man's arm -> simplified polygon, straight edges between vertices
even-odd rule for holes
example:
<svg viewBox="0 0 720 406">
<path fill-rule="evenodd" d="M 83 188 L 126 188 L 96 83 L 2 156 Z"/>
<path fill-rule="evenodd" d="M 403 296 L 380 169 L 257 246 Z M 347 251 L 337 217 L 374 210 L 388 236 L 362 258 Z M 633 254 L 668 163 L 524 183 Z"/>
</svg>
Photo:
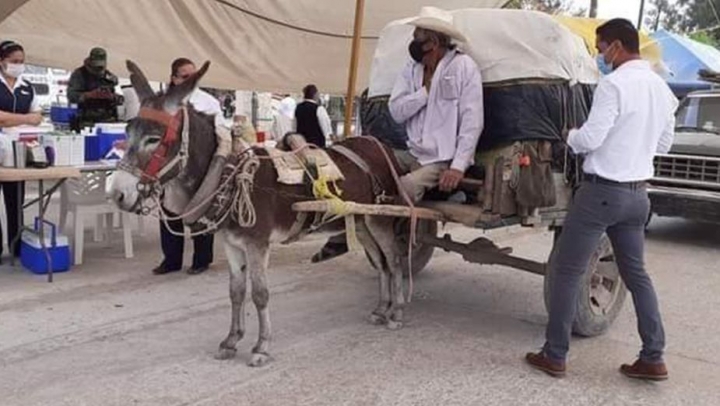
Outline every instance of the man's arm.
<svg viewBox="0 0 720 406">
<path fill-rule="evenodd" d="M 672 146 L 674 138 L 674 131 L 676 120 L 674 115 L 669 118 L 661 136 L 659 140 L 656 152 L 660 154 L 665 154 L 669 152 Z"/>
<path fill-rule="evenodd" d="M 594 97 L 589 116 L 585 124 L 578 130 L 570 130 L 568 137 L 567 142 L 574 152 L 581 154 L 590 152 L 595 150 L 601 146 L 605 140 L 609 132 L 614 125 L 619 115 L 619 93 L 615 86 L 607 80 L 602 80 L 595 91 Z"/>
<path fill-rule="evenodd" d="M 79 104 L 82 100 L 82 96 L 85 90 L 84 81 L 81 73 L 79 69 L 76 69 L 72 74 L 69 80 L 67 92 L 68 101 L 73 104 Z"/>
<path fill-rule="evenodd" d="M 322 133 L 326 140 L 331 140 L 332 135 L 332 123 L 328 113 L 324 106 L 319 106 L 317 110 L 317 116 Z"/>
<path fill-rule="evenodd" d="M 418 113 L 427 105 L 428 99 L 428 93 L 426 87 L 421 87 L 418 91 L 413 91 L 413 78 L 414 64 L 410 63 L 406 67 L 401 75 L 396 81 L 389 102 L 389 110 L 394 120 L 399 124 L 403 124 Z"/>
<path fill-rule="evenodd" d="M 660 154 L 665 154 L 669 152 L 672 146 L 674 139 L 674 132 L 676 124 L 676 119 L 675 114 L 679 104 L 677 99 L 668 89 L 668 97 L 670 98 L 671 106 L 671 111 L 667 123 L 659 140 L 658 146 L 656 152 Z"/>
<path fill-rule="evenodd" d="M 482 80 L 480 72 L 474 62 L 468 60 L 464 67 L 463 82 L 461 85 L 461 91 L 459 103 L 459 126 L 458 130 L 456 151 L 455 156 L 451 164 L 451 169 L 464 173 L 473 162 L 478 142 L 484 126 L 484 110 Z"/>
</svg>

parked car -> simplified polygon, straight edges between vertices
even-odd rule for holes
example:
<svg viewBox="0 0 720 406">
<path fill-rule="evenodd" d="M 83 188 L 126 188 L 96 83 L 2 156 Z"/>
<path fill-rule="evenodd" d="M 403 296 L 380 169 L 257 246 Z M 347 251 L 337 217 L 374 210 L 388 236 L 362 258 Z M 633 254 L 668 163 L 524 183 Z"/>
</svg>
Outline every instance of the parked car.
<svg viewBox="0 0 720 406">
<path fill-rule="evenodd" d="M 660 216 L 685 218 L 703 222 L 720 223 L 720 89 L 690 93 L 681 103 L 676 116 L 675 140 L 669 154 L 657 156 L 655 160 L 655 177 L 650 181 L 649 195 L 653 214 Z"/>
</svg>

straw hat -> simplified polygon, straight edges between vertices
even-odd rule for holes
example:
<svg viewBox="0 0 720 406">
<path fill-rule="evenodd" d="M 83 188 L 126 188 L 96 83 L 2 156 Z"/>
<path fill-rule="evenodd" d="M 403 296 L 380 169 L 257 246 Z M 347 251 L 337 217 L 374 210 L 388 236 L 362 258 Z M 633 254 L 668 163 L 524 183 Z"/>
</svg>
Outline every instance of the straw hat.
<svg viewBox="0 0 720 406">
<path fill-rule="evenodd" d="M 434 7 L 423 7 L 420 12 L 419 16 L 410 19 L 405 23 L 413 26 L 433 31 L 447 35 L 453 39 L 462 42 L 466 42 L 467 38 L 454 26 L 454 18 L 450 12 Z"/>
</svg>

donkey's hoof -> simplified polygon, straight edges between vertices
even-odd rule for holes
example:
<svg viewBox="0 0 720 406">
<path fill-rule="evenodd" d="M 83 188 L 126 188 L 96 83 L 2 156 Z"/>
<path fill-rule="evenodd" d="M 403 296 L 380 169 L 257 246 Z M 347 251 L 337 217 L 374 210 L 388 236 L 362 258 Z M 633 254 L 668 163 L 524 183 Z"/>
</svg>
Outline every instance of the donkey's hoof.
<svg viewBox="0 0 720 406">
<path fill-rule="evenodd" d="M 368 316 L 368 322 L 373 325 L 383 325 L 387 324 L 388 321 L 386 316 L 374 313 L 373 313 Z"/>
<path fill-rule="evenodd" d="M 253 353 L 249 362 L 248 361 L 248 366 L 251 367 L 261 367 L 269 363 L 271 359 L 269 355 L 270 354 L 258 353 Z"/>
<path fill-rule="evenodd" d="M 388 320 L 387 324 L 387 328 L 392 331 L 394 331 L 399 330 L 403 328 L 403 322 L 399 321 L 392 320 Z"/>
<path fill-rule="evenodd" d="M 220 348 L 216 354 L 215 357 L 216 360 L 229 360 L 235 357 L 237 351 L 234 349 L 224 348 Z"/>
</svg>

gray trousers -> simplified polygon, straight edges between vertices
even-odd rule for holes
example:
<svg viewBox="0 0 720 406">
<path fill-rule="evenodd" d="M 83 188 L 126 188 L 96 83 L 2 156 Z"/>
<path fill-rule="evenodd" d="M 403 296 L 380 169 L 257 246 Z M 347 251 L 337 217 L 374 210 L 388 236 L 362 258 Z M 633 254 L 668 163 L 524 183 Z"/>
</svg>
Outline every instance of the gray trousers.
<svg viewBox="0 0 720 406">
<path fill-rule="evenodd" d="M 650 207 L 645 187 L 634 189 L 621 185 L 584 182 L 576 193 L 557 244 L 558 250 L 552 265 L 556 274 L 551 290 L 549 320 L 546 331 L 546 342 L 544 349 L 546 356 L 557 361 L 564 361 L 567 354 L 580 286 L 586 268 L 604 232 L 610 238 L 621 276 L 632 296 L 636 312 L 639 332 L 643 344 L 639 359 L 653 363 L 662 362 L 665 338 L 657 297 L 651 281 L 644 267 L 644 227 Z"/>
</svg>

